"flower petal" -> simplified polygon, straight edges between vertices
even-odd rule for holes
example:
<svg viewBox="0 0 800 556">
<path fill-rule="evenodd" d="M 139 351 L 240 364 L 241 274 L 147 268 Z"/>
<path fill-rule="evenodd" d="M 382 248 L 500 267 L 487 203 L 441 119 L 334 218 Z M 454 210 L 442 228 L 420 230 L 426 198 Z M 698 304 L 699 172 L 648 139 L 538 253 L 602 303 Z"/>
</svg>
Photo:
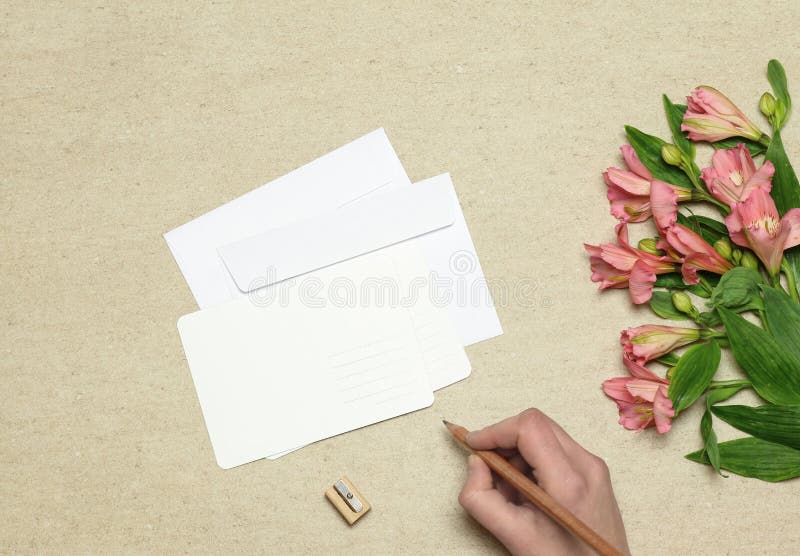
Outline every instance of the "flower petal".
<svg viewBox="0 0 800 556">
<path fill-rule="evenodd" d="M 636 262 L 640 260 L 638 254 L 631 249 L 627 249 L 613 244 L 604 244 L 600 246 L 602 247 L 601 258 L 606 262 L 619 270 L 628 272 L 633 268 Z"/>
<path fill-rule="evenodd" d="M 604 175 L 607 183 L 615 185 L 634 195 L 640 195 L 647 196 L 650 192 L 650 181 L 635 174 L 635 173 L 617 168 L 610 167 Z"/>
<path fill-rule="evenodd" d="M 787 227 L 789 228 L 789 232 L 783 245 L 784 250 L 800 244 L 800 208 L 793 208 L 785 213 L 781 220 L 781 228 Z"/>
<path fill-rule="evenodd" d="M 647 302 L 652 296 L 653 285 L 656 279 L 655 271 L 649 265 L 639 259 L 633 266 L 630 272 L 629 279 L 629 291 L 631 299 L 634 304 L 641 304 Z"/>
<path fill-rule="evenodd" d="M 763 190 L 768 193 L 771 191 L 772 184 L 771 180 L 775 170 L 772 162 L 766 161 L 763 166 L 754 173 L 745 184 L 739 196 L 740 201 L 744 201 L 751 195 L 754 190 L 759 189 Z"/>
<path fill-rule="evenodd" d="M 602 383 L 602 389 L 607 396 L 616 401 L 626 401 L 632 403 L 636 400 L 634 397 L 628 390 L 626 386 L 628 382 L 632 380 L 630 377 L 616 377 L 611 379 L 607 380 Z"/>
<path fill-rule="evenodd" d="M 642 399 L 651 402 L 655 400 L 657 392 L 662 385 L 658 382 L 641 379 L 634 379 L 636 378 L 626 381 L 625 386 L 631 395 Z"/>
<path fill-rule="evenodd" d="M 737 207 L 738 203 L 734 203 L 732 206 L 732 211 L 729 215 L 725 217 L 724 221 L 729 233 L 731 240 L 739 246 L 748 247 L 747 239 L 742 230 L 743 225 L 738 213 Z"/>
<path fill-rule="evenodd" d="M 664 383 L 668 383 L 665 379 L 661 378 L 641 364 L 632 359 L 632 354 L 623 353 L 623 362 L 631 376 L 637 378 Z"/>
<path fill-rule="evenodd" d="M 746 200 L 739 204 L 738 209 L 741 220 L 746 227 L 750 227 L 750 223 L 761 221 L 768 219 L 777 223 L 780 218 L 774 201 L 768 192 L 759 189 L 752 192 Z"/>
<path fill-rule="evenodd" d="M 602 290 L 612 288 L 625 288 L 628 284 L 628 274 L 613 267 L 601 259 L 592 258 L 590 266 L 592 272 L 591 281 L 600 283 L 599 289 Z"/>
<path fill-rule="evenodd" d="M 600 257 L 601 253 L 601 249 L 599 246 L 595 246 L 590 244 L 584 243 L 584 247 L 591 257 Z"/>
<path fill-rule="evenodd" d="M 653 405 L 653 413 L 656 427 L 659 434 L 663 434 L 667 432 L 671 429 L 671 419 L 674 417 L 675 413 L 672 403 L 667 394 L 667 387 L 661 386 L 656 393 Z"/>
<path fill-rule="evenodd" d="M 691 285 L 699 283 L 700 279 L 697 274 L 698 266 L 693 263 L 696 258 L 693 254 L 685 258 L 684 263 L 681 267 L 681 272 L 682 278 L 685 284 Z"/>
<path fill-rule="evenodd" d="M 665 230 L 676 223 L 677 217 L 678 195 L 672 186 L 654 179 L 651 185 L 650 196 L 651 210 L 659 230 Z"/>
<path fill-rule="evenodd" d="M 620 148 L 626 163 L 629 169 L 638 175 L 648 180 L 652 180 L 652 175 L 648 169 L 643 165 L 636 154 L 634 149 L 629 145 L 622 145 Z"/>
<path fill-rule="evenodd" d="M 771 275 L 775 275 L 779 271 L 783 253 L 783 248 L 791 231 L 791 226 L 779 231 L 778 235 L 774 236 L 770 234 L 767 230 L 759 226 L 748 226 L 743 230 L 749 246 L 760 260 L 763 262 L 767 270 Z"/>
<path fill-rule="evenodd" d="M 636 403 L 617 401 L 617 405 L 620 417 L 619 422 L 625 429 L 640 431 L 654 425 L 653 404 L 646 402 Z"/>
</svg>

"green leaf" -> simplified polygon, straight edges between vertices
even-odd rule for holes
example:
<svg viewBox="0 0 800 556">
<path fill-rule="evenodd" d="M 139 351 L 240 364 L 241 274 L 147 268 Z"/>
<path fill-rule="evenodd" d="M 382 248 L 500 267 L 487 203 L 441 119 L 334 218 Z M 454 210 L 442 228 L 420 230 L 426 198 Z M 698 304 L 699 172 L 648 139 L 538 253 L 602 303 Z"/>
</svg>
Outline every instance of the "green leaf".
<svg viewBox="0 0 800 556">
<path fill-rule="evenodd" d="M 800 450 L 800 406 L 787 406 L 765 405 L 753 407 L 738 405 L 712 407 L 711 411 L 718 417 L 734 427 L 757 438 L 791 447 Z"/>
<path fill-rule="evenodd" d="M 665 112 L 672 135 L 674 144 L 685 154 L 689 157 L 690 160 L 694 160 L 695 154 L 695 145 L 687 137 L 687 136 L 681 129 L 682 120 L 686 108 L 673 104 L 666 95 L 662 95 Z"/>
<path fill-rule="evenodd" d="M 777 342 L 800 359 L 800 306 L 792 300 L 783 291 L 764 286 L 763 290 L 764 294 L 764 311 L 768 329 Z"/>
<path fill-rule="evenodd" d="M 763 308 L 763 303 L 759 295 L 759 286 L 763 284 L 763 277 L 758 271 L 744 267 L 735 267 L 724 274 L 713 291 L 709 302 L 711 307 L 725 307 L 738 312 L 747 310 Z"/>
<path fill-rule="evenodd" d="M 677 223 L 678 223 L 689 228 L 696 233 L 700 233 L 699 223 L 695 220 L 691 220 L 690 216 L 694 215 L 687 216 L 680 212 L 676 212 Z"/>
<path fill-rule="evenodd" d="M 776 168 L 772 180 L 771 195 L 781 216 L 792 208 L 800 208 L 800 183 L 785 151 L 779 131 L 775 131 L 766 154 L 766 159 L 772 162 Z M 796 275 L 800 277 L 800 246 L 785 251 L 784 256 Z"/>
<path fill-rule="evenodd" d="M 655 178 L 668 183 L 685 187 L 692 188 L 692 184 L 684 172 L 679 169 L 664 162 L 661 156 L 661 148 L 666 142 L 657 137 L 649 135 L 631 126 L 625 126 L 626 133 L 630 144 L 634 149 L 638 157 L 641 161 L 650 171 Z"/>
<path fill-rule="evenodd" d="M 679 362 L 680 358 L 676 355 L 674 353 L 670 352 L 658 358 L 657 361 L 662 363 L 668 366 L 675 366 Z"/>
<path fill-rule="evenodd" d="M 717 437 L 712 425 L 713 425 L 711 410 L 712 405 L 719 403 L 728 399 L 742 389 L 744 385 L 735 385 L 715 389 L 706 393 L 706 407 L 700 425 L 705 455 L 712 466 L 720 476 L 728 477 L 721 472 L 720 465 L 720 456 Z"/>
<path fill-rule="evenodd" d="M 748 437 L 718 444 L 721 468 L 746 477 L 755 478 L 770 482 L 777 482 L 800 476 L 800 451 L 781 445 L 754 438 Z M 688 460 L 706 464 L 711 464 L 704 449 L 685 455 Z"/>
<path fill-rule="evenodd" d="M 766 154 L 766 159 L 772 162 L 775 167 L 775 173 L 772 180 L 771 195 L 781 216 L 790 209 L 800 207 L 800 183 L 784 149 L 780 132 L 775 131 Z"/>
<path fill-rule="evenodd" d="M 693 403 L 705 392 L 718 368 L 721 354 L 719 346 L 716 341 L 712 340 L 710 342 L 693 346 L 684 353 L 673 370 L 669 388 L 669 397 L 672 401 L 676 416 L 679 412 L 688 407 Z"/>
<path fill-rule="evenodd" d="M 709 406 L 725 401 L 737 393 L 745 387 L 742 385 L 736 385 L 734 386 L 728 386 L 711 390 L 707 393 L 706 400 L 708 408 Z"/>
<path fill-rule="evenodd" d="M 732 137 L 712 143 L 713 149 L 728 149 L 736 147 L 738 144 L 743 143 L 753 157 L 766 153 L 766 147 L 760 143 L 747 139 L 739 137 Z"/>
<path fill-rule="evenodd" d="M 764 399 L 777 405 L 793 405 L 800 404 L 800 360 L 791 352 L 784 348 L 764 330 L 720 305 L 717 309 L 723 322 L 735 359 L 747 374 L 755 390 Z"/>
<path fill-rule="evenodd" d="M 716 434 L 712 426 L 712 419 L 710 411 L 707 408 L 701 419 L 700 425 L 701 435 L 704 447 L 703 451 L 710 464 L 718 474 L 722 475 L 720 467 L 720 456 Z"/>
<path fill-rule="evenodd" d="M 649 304 L 654 313 L 662 318 L 670 320 L 685 320 L 690 319 L 688 315 L 676 309 L 672 301 L 672 296 L 670 292 L 658 291 L 654 291 L 650 300 Z"/>
<path fill-rule="evenodd" d="M 767 75 L 768 79 L 771 85 L 777 101 L 776 112 L 776 131 L 782 128 L 789 115 L 791 108 L 791 99 L 788 90 L 786 75 L 784 69 L 778 60 L 773 59 L 768 62 Z"/>
<path fill-rule="evenodd" d="M 698 283 L 699 284 L 694 284 L 687 287 L 686 289 L 692 293 L 700 297 L 705 298 L 710 298 L 710 294 L 703 285 Z"/>
<path fill-rule="evenodd" d="M 726 225 L 722 222 L 715 220 L 711 218 L 699 215 L 692 215 L 690 218 L 695 220 L 700 224 L 701 228 L 705 228 L 709 231 L 713 232 L 721 237 L 728 237 L 728 231 Z"/>
<path fill-rule="evenodd" d="M 653 286 L 676 289 L 687 289 L 690 285 L 684 284 L 681 273 L 665 273 L 667 274 L 658 275 Z"/>
</svg>

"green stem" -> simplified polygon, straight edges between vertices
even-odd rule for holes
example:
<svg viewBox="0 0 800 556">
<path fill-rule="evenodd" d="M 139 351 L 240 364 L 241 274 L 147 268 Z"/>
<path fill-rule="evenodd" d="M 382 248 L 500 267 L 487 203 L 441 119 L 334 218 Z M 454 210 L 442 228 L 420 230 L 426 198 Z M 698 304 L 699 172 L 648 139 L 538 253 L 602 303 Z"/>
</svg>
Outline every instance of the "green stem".
<svg viewBox="0 0 800 556">
<path fill-rule="evenodd" d="M 693 158 L 690 158 L 688 154 L 682 153 L 680 162 L 677 166 L 687 175 L 695 189 L 708 194 L 708 191 L 703 183 L 699 181 L 698 177 L 701 173 Z"/>
<path fill-rule="evenodd" d="M 696 189 L 706 194 L 706 189 L 700 182 L 695 171 L 696 166 L 693 161 L 686 161 L 679 166 L 689 178 L 695 188 Z"/>
<path fill-rule="evenodd" d="M 769 147 L 771 143 L 771 139 L 768 135 L 764 134 L 763 133 L 759 139 L 758 138 L 758 143 L 768 148 Z"/>
<path fill-rule="evenodd" d="M 719 209 L 723 216 L 727 216 L 730 212 L 730 208 L 726 205 L 703 191 L 699 191 L 694 193 L 693 194 L 693 198 L 700 200 L 707 201 L 715 205 Z"/>
<path fill-rule="evenodd" d="M 699 283 L 710 296 L 714 292 L 714 287 L 708 282 L 706 278 L 705 278 L 701 276 L 699 278 Z"/>
<path fill-rule="evenodd" d="M 760 319 L 762 323 L 763 327 L 767 332 L 771 334 L 771 331 L 767 322 L 765 314 L 763 310 L 759 309 L 757 312 Z"/>
<path fill-rule="evenodd" d="M 783 258 L 781 265 L 781 269 L 787 277 L 787 283 L 789 291 L 789 294 L 796 303 L 800 303 L 800 299 L 798 298 L 797 283 L 796 276 L 793 269 L 789 263 L 788 263 L 786 258 Z"/>
<path fill-rule="evenodd" d="M 747 387 L 751 387 L 751 381 L 744 379 L 734 379 L 732 380 L 728 380 L 712 381 L 709 386 L 708 390 L 730 387 L 738 386 Z"/>
<path fill-rule="evenodd" d="M 701 315 L 695 308 L 694 312 L 689 314 L 690 318 L 692 319 L 695 324 L 704 329 L 710 331 L 714 331 L 714 328 L 703 323 Z"/>
<path fill-rule="evenodd" d="M 727 338 L 726 334 L 703 322 L 702 315 L 698 312 L 697 316 L 690 315 L 695 324 L 702 329 L 703 332 L 707 334 L 706 338 L 710 338 L 719 339 Z"/>
</svg>

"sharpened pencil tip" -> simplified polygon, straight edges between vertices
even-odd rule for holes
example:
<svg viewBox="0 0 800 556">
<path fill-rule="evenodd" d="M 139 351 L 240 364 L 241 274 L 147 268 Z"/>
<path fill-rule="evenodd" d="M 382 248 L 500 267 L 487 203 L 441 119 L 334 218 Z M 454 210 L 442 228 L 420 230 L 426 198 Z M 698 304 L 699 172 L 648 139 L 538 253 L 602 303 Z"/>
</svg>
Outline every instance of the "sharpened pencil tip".
<svg viewBox="0 0 800 556">
<path fill-rule="evenodd" d="M 446 426 L 450 424 L 447 420 L 443 419 L 442 420 L 443 424 Z"/>
</svg>

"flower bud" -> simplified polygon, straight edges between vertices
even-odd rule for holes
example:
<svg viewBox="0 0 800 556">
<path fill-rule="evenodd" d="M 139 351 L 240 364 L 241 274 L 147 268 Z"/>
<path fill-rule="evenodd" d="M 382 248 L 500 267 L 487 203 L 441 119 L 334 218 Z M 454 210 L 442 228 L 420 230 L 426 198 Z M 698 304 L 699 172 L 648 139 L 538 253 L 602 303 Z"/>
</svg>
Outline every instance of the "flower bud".
<svg viewBox="0 0 800 556">
<path fill-rule="evenodd" d="M 721 238 L 715 242 L 713 246 L 717 253 L 725 259 L 730 261 L 732 256 L 732 248 L 730 243 L 727 238 Z"/>
<path fill-rule="evenodd" d="M 758 260 L 754 254 L 750 251 L 744 251 L 741 257 L 741 266 L 755 270 L 758 270 L 759 264 Z"/>
<path fill-rule="evenodd" d="M 740 265 L 742 255 L 742 251 L 739 249 L 734 248 L 732 252 L 731 262 L 732 262 L 736 265 Z"/>
<path fill-rule="evenodd" d="M 675 308 L 679 311 L 686 314 L 691 314 L 696 310 L 692 302 L 690 297 L 684 292 L 676 292 L 672 294 L 672 302 Z"/>
<path fill-rule="evenodd" d="M 776 100 L 774 96 L 768 92 L 765 92 L 761 97 L 759 103 L 759 108 L 763 115 L 768 118 L 772 118 L 775 114 L 776 108 Z"/>
<path fill-rule="evenodd" d="M 753 123 L 749 121 L 742 111 L 723 94 L 715 89 L 706 86 L 702 86 L 695 89 L 690 95 L 687 109 L 682 120 L 681 130 L 688 132 L 688 139 L 692 141 L 704 141 L 715 142 L 731 137 L 743 137 L 756 141 L 760 140 L 763 134 Z"/>
<path fill-rule="evenodd" d="M 662 146 L 661 153 L 662 159 L 668 164 L 674 166 L 679 166 L 682 162 L 682 154 L 679 148 L 673 144 L 665 144 Z"/>
<path fill-rule="evenodd" d="M 657 242 L 656 238 L 644 238 L 638 242 L 638 249 L 644 252 L 654 255 L 660 255 L 659 251 L 657 248 Z"/>
</svg>

